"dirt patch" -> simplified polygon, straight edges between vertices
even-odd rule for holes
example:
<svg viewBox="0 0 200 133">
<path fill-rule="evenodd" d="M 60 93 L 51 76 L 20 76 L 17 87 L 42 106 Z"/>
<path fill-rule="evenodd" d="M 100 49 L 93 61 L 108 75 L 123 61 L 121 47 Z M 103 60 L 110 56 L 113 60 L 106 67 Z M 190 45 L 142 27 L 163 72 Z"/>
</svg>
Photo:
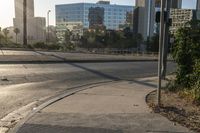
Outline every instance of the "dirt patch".
<svg viewBox="0 0 200 133">
<path fill-rule="evenodd" d="M 200 106 L 198 105 L 193 104 L 192 102 L 185 99 L 181 97 L 176 93 L 174 93 L 167 91 L 162 90 L 162 95 L 161 102 L 162 104 L 160 108 L 156 107 L 156 97 L 157 99 L 156 91 L 155 91 L 151 93 L 147 96 L 147 102 L 149 106 L 150 106 L 155 113 L 158 113 L 168 118 L 169 120 L 174 122 L 174 124 L 178 123 L 196 132 L 200 132 Z"/>
</svg>

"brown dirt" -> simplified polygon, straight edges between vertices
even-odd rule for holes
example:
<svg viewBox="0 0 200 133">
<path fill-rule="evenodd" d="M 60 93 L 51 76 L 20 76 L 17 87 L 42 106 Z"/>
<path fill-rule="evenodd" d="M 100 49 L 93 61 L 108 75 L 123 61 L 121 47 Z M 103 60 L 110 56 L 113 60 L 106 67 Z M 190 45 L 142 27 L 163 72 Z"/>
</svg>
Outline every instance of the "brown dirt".
<svg viewBox="0 0 200 133">
<path fill-rule="evenodd" d="M 162 94 L 161 103 L 162 103 L 160 108 L 156 107 L 156 91 L 155 91 L 151 93 L 147 96 L 147 101 L 148 105 L 152 108 L 155 113 L 159 113 L 164 116 L 168 118 L 169 120 L 174 122 L 174 124 L 178 123 L 196 132 L 198 132 L 200 133 L 200 106 L 195 104 L 192 102 L 181 97 L 180 97 L 178 93 L 173 93 L 168 91 L 164 91 L 164 89 L 161 94 Z"/>
</svg>

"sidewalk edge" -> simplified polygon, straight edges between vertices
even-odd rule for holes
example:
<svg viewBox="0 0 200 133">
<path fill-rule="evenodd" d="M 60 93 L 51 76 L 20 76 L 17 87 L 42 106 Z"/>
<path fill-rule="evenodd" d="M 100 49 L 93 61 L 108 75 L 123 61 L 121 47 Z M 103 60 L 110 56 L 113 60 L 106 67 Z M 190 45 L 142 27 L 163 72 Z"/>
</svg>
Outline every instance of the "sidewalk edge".
<svg viewBox="0 0 200 133">
<path fill-rule="evenodd" d="M 65 98 L 73 95 L 77 93 L 85 90 L 95 88 L 93 87 L 101 86 L 107 84 L 118 82 L 120 81 L 106 81 L 108 82 L 99 83 L 95 83 L 91 85 L 80 87 L 76 90 L 72 90 L 71 92 L 66 92 L 68 93 L 58 95 L 44 103 L 39 106 L 28 115 L 22 120 L 17 123 L 14 127 L 8 130 L 8 133 L 17 133 L 18 130 L 22 127 L 24 123 L 30 119 L 37 113 L 43 109 L 58 101 L 59 101 Z"/>
</svg>

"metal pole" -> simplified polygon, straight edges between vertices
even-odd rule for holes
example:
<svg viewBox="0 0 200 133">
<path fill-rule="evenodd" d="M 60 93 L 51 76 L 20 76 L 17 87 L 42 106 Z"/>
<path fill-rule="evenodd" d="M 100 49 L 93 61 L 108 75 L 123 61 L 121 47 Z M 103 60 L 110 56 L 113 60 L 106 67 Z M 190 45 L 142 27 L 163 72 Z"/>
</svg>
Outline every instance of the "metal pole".
<svg viewBox="0 0 200 133">
<path fill-rule="evenodd" d="M 18 41 L 17 35 L 16 33 L 16 45 L 17 43 L 17 39 Z"/>
<path fill-rule="evenodd" d="M 158 82 L 157 97 L 157 104 L 159 108 L 161 104 L 161 77 L 162 79 L 161 75 L 162 61 L 162 51 L 163 43 L 164 23 L 164 4 L 165 0 L 161 0 L 161 11 L 160 15 L 161 13 L 160 18 L 160 29 L 159 44 L 159 52 L 158 67 Z"/>
<path fill-rule="evenodd" d="M 164 25 L 164 40 L 163 38 L 164 42 L 163 50 L 162 53 L 163 51 L 162 55 L 163 53 L 162 58 L 162 78 L 164 79 L 166 78 L 167 64 L 167 59 L 169 43 L 169 28 L 168 21 L 169 23 L 168 19 L 169 21 L 170 10 L 171 4 L 171 0 L 166 0 L 166 4 L 165 2 L 166 8 L 167 16 L 166 20 L 167 19 Z"/>
<path fill-rule="evenodd" d="M 47 44 L 49 41 L 49 15 L 51 11 L 52 10 L 48 10 L 47 15 Z"/>
<path fill-rule="evenodd" d="M 23 0 L 23 42 L 24 46 L 27 46 L 27 0 Z"/>
</svg>

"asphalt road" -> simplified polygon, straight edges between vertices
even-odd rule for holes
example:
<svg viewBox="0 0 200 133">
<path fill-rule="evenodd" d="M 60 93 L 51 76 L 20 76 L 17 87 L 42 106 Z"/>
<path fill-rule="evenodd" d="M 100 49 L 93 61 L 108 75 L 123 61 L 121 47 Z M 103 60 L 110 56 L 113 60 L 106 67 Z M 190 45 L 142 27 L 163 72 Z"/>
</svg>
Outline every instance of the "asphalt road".
<svg viewBox="0 0 200 133">
<path fill-rule="evenodd" d="M 47 64 L 21 64 L 13 65 L 9 64 L 5 65 L 0 64 L 0 73 L 1 77 L 0 84 L 0 118 L 4 117 L 7 114 L 21 107 L 44 97 L 51 96 L 61 93 L 71 88 L 84 85 L 90 84 L 110 81 L 117 80 L 132 80 L 135 78 L 139 78 L 151 76 L 155 76 L 157 72 L 157 62 L 119 62 L 115 63 L 69 63 Z M 174 63 L 168 63 L 168 72 L 173 72 L 175 67 Z"/>
</svg>

